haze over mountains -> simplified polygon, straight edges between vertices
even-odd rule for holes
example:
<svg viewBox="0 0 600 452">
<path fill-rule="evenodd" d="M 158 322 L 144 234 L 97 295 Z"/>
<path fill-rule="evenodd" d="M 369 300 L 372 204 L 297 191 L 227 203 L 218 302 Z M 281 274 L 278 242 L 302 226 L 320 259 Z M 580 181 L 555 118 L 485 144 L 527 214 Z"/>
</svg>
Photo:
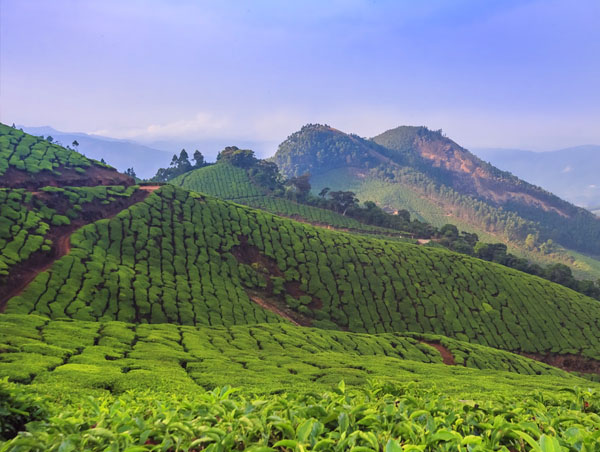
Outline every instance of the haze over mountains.
<svg viewBox="0 0 600 452">
<path fill-rule="evenodd" d="M 231 140 L 226 138 L 216 139 L 203 139 L 194 141 L 175 139 L 166 140 L 146 141 L 123 139 L 79 132 L 62 132 L 50 126 L 31 127 L 18 125 L 26 132 L 36 136 L 50 136 L 64 146 L 70 146 L 75 139 L 79 144 L 78 151 L 93 159 L 101 160 L 102 158 L 120 171 L 133 167 L 137 176 L 144 179 L 154 177 L 158 168 L 167 166 L 173 154 L 185 149 L 192 154 L 196 149 L 200 150 L 207 159 L 214 160 L 219 150 L 231 144 Z M 252 140 L 236 140 L 236 144 L 241 147 L 254 149 L 257 154 L 265 157 L 272 154 L 278 143 Z"/>
<path fill-rule="evenodd" d="M 472 150 L 476 155 L 501 169 L 509 171 L 517 176 L 543 188 L 575 204 L 594 210 L 600 210 L 600 145 L 585 145 L 548 152 L 535 152 L 522 150 L 486 148 Z"/>
</svg>

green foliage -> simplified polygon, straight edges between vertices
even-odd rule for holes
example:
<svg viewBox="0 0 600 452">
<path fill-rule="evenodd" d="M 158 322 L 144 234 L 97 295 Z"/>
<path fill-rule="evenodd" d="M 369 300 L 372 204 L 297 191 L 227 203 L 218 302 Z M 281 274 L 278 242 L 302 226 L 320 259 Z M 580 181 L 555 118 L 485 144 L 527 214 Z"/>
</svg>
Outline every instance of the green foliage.
<svg viewBox="0 0 600 452">
<path fill-rule="evenodd" d="M 0 380 L 0 440 L 5 441 L 15 437 L 18 432 L 24 430 L 26 424 L 33 421 L 40 421 L 46 417 L 46 404 L 41 398 L 25 388 L 15 384 L 9 383 L 7 377 Z"/>
<path fill-rule="evenodd" d="M 179 155 L 180 156 L 174 155 L 168 168 L 158 168 L 156 175 L 151 179 L 156 182 L 166 182 L 193 169 L 201 168 L 207 165 L 202 154 L 197 150 L 194 152 L 193 157 L 195 161 L 194 166 L 190 163 L 188 154 L 185 149 L 182 149 Z"/>
<path fill-rule="evenodd" d="M 188 391 L 228 384 L 243 385 L 260 392 L 271 392 L 284 388 L 328 388 L 336 379 L 343 378 L 353 386 L 366 384 L 369 377 L 374 375 L 387 381 L 399 381 L 413 373 L 428 377 L 427 381 L 434 381 L 434 375 L 444 375 L 451 387 L 454 379 L 503 373 L 494 377 L 498 385 L 509 384 L 510 376 L 504 372 L 530 376 L 541 375 L 565 383 L 580 381 L 558 369 L 514 354 L 439 336 L 395 333 L 372 335 L 299 327 L 287 324 L 240 325 L 228 328 L 193 327 L 164 324 L 158 325 L 137 325 L 118 322 L 48 321 L 41 317 L 7 314 L 0 316 L 0 342 L 3 352 L 0 356 L 0 374 L 15 382 L 26 383 L 52 392 L 68 386 L 72 392 L 107 390 L 119 393 L 129 389 L 168 388 Z M 441 342 L 455 357 L 458 365 L 451 376 L 438 351 L 422 341 Z M 262 385 L 268 374 L 269 386 Z M 428 369 L 426 363 L 439 365 Z M 537 383 L 524 381 L 524 386 Z M 487 371 L 478 375 L 474 370 Z"/>
<path fill-rule="evenodd" d="M 384 231 L 327 209 L 300 203 L 278 196 L 273 195 L 261 184 L 254 183 L 254 178 L 259 177 L 256 173 L 251 176 L 246 170 L 226 163 L 220 163 L 197 170 L 189 172 L 169 182 L 174 185 L 198 192 L 258 208 L 280 215 L 296 218 L 312 223 L 328 225 L 338 228 L 343 228 L 361 231 Z"/>
<path fill-rule="evenodd" d="M 135 186 L 128 187 L 118 186 L 101 186 L 97 187 L 43 187 L 37 195 L 22 189 L 0 189 L 0 277 L 7 276 L 11 268 L 31 257 L 36 252 L 51 252 L 51 242 L 46 239 L 56 227 L 72 224 L 71 220 L 80 219 L 82 211 L 87 204 L 95 202 L 105 202 L 110 203 L 118 198 L 129 197 L 136 190 Z"/>
<path fill-rule="evenodd" d="M 12 168 L 34 174 L 44 171 L 57 171 L 61 168 L 84 169 L 89 168 L 95 162 L 77 152 L 52 143 L 40 137 L 35 137 L 3 124 L 0 124 L 0 176 L 4 174 L 8 169 Z"/>
<path fill-rule="evenodd" d="M 502 402 L 487 400 L 477 403 L 471 401 L 451 399 L 436 391 L 377 384 L 358 390 L 348 390 L 342 381 L 336 390 L 320 394 L 285 393 L 264 399 L 240 394 L 227 386 L 189 397 L 182 395 L 160 395 L 148 392 L 111 397 L 89 398 L 72 405 L 54 410 L 48 424 L 30 423 L 27 432 L 6 443 L 3 450 L 123 450 L 128 452 L 151 450 L 197 450 L 216 451 L 237 450 L 260 451 L 293 450 L 416 451 L 502 451 L 509 450 L 550 452 L 557 450 L 573 450 L 594 451 L 598 443 L 598 394 L 592 391 L 551 396 L 541 392 L 523 400 L 507 397 Z"/>
<path fill-rule="evenodd" d="M 533 353 L 571 353 L 599 359 L 600 341 L 597 325 L 600 307 L 596 301 L 545 280 L 466 256 L 439 250 L 328 231 L 215 199 L 194 197 L 189 192 L 166 186 L 110 220 L 103 220 L 84 227 L 71 237 L 72 252 L 54 264 L 50 273 L 41 274 L 21 295 L 9 300 L 6 313 L 39 313 L 55 318 L 65 316 L 78 319 L 224 326 L 280 321 L 280 317 L 260 307 L 249 299 L 246 290 L 255 290 L 278 303 L 285 303 L 285 295 L 295 298 L 306 295 L 317 301 L 307 306 L 298 304 L 297 311 L 314 318 L 315 325 L 328 324 L 353 331 L 375 333 L 406 331 L 441 334 L 503 349 Z M 271 276 L 285 277 L 284 293 L 272 294 Z M 494 310 L 485 309 L 484 302 Z"/>
<path fill-rule="evenodd" d="M 408 196 L 421 198 L 417 203 L 435 204 L 428 209 L 436 210 L 442 205 L 445 214 L 451 213 L 459 221 L 466 222 L 479 230 L 501 235 L 512 242 L 523 245 L 528 235 L 538 235 L 542 241 L 551 239 L 567 247 L 596 255 L 600 254 L 600 220 L 591 213 L 566 202 L 540 188 L 527 183 L 482 161 L 444 136 L 440 131 L 431 131 L 424 127 L 399 127 L 369 140 L 346 134 L 327 126 L 307 125 L 281 143 L 273 160 L 287 177 L 308 172 L 327 181 L 320 187 L 328 187 L 333 190 L 347 190 L 348 179 L 337 185 L 327 173 L 344 168 L 353 170 L 352 178 L 364 185 L 382 182 L 392 184 L 398 203 L 387 206 L 395 210 L 403 208 L 412 200 L 404 198 L 405 190 L 415 192 Z M 381 196 L 366 197 L 358 191 L 359 199 L 375 201 L 385 205 Z M 505 199 L 506 193 L 519 193 L 517 197 Z M 427 221 L 434 222 L 432 217 L 426 217 Z M 424 214 L 417 208 L 417 213 Z"/>
</svg>

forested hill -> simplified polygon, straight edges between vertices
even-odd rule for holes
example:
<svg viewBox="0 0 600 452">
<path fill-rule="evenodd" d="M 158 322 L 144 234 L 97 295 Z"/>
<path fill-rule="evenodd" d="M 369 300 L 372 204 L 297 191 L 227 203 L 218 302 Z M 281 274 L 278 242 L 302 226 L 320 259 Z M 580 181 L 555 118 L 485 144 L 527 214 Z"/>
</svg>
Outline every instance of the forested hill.
<svg viewBox="0 0 600 452">
<path fill-rule="evenodd" d="M 449 217 L 444 222 L 466 223 L 477 230 L 503 235 L 508 241 L 524 243 L 528 235 L 535 248 L 550 239 L 568 248 L 600 255 L 600 220 L 589 212 L 573 205 L 542 189 L 526 182 L 483 161 L 438 131 L 432 131 L 424 127 L 399 127 L 385 132 L 369 140 L 322 125 L 309 124 L 287 138 L 280 146 L 272 159 L 287 177 L 309 172 L 315 189 L 326 185 L 332 189 L 354 189 L 363 201 L 372 200 L 392 210 L 408 207 L 413 212 L 424 213 L 423 219 L 436 224 L 435 218 L 427 216 L 428 212 L 436 211 L 438 217 Z"/>
</svg>

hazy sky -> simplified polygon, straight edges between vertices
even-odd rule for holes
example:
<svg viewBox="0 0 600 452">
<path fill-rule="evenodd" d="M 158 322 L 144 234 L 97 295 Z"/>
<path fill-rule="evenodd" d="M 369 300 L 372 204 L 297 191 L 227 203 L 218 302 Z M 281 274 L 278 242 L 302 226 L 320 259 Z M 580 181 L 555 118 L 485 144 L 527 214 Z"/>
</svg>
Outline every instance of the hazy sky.
<svg viewBox="0 0 600 452">
<path fill-rule="evenodd" d="M 320 122 L 368 137 L 401 124 L 424 125 L 442 130 L 467 147 L 514 147 L 541 150 L 590 143 L 600 144 L 600 8 L 599 0 L 516 1 L 504 0 L 371 1 L 361 0 L 312 1 L 72 0 L 0 0 L 0 121 L 11 124 L 50 125 L 60 130 L 85 132 L 141 140 L 241 140 L 278 142 L 307 122 Z"/>
</svg>

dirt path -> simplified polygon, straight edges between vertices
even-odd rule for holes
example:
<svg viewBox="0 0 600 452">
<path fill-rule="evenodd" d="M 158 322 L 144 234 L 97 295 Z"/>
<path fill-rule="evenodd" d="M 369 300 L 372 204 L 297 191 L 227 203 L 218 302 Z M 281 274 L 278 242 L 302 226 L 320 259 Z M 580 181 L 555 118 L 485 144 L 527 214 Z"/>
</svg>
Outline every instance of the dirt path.
<svg viewBox="0 0 600 452">
<path fill-rule="evenodd" d="M 107 206 L 101 206 L 96 212 L 88 212 L 92 218 L 88 221 L 80 219 L 74 221 L 71 225 L 54 228 L 47 236 L 53 243 L 52 251 L 48 253 L 36 252 L 26 260 L 18 264 L 12 268 L 4 286 L 0 285 L 0 312 L 3 312 L 9 299 L 22 293 L 31 282 L 41 273 L 49 269 L 55 261 L 68 254 L 71 249 L 70 239 L 72 234 L 85 225 L 101 219 L 110 219 L 123 210 L 138 202 L 143 201 L 153 190 L 144 190 L 135 193 L 123 202 L 117 202 Z"/>
<path fill-rule="evenodd" d="M 160 188 L 161 188 L 161 185 L 141 185 L 139 190 L 143 190 L 151 193 Z"/>
<path fill-rule="evenodd" d="M 297 326 L 311 326 L 310 318 L 306 318 L 300 314 L 293 312 L 287 312 L 273 303 L 263 298 L 255 293 L 248 293 L 249 299 L 263 308 L 270 311 L 283 318 L 289 321 L 293 324 Z"/>
<path fill-rule="evenodd" d="M 430 346 L 438 350 L 442 358 L 444 364 L 449 365 L 455 365 L 455 361 L 454 357 L 450 351 L 446 347 L 439 343 L 430 342 L 424 341 L 419 341 L 422 343 Z"/>
</svg>

